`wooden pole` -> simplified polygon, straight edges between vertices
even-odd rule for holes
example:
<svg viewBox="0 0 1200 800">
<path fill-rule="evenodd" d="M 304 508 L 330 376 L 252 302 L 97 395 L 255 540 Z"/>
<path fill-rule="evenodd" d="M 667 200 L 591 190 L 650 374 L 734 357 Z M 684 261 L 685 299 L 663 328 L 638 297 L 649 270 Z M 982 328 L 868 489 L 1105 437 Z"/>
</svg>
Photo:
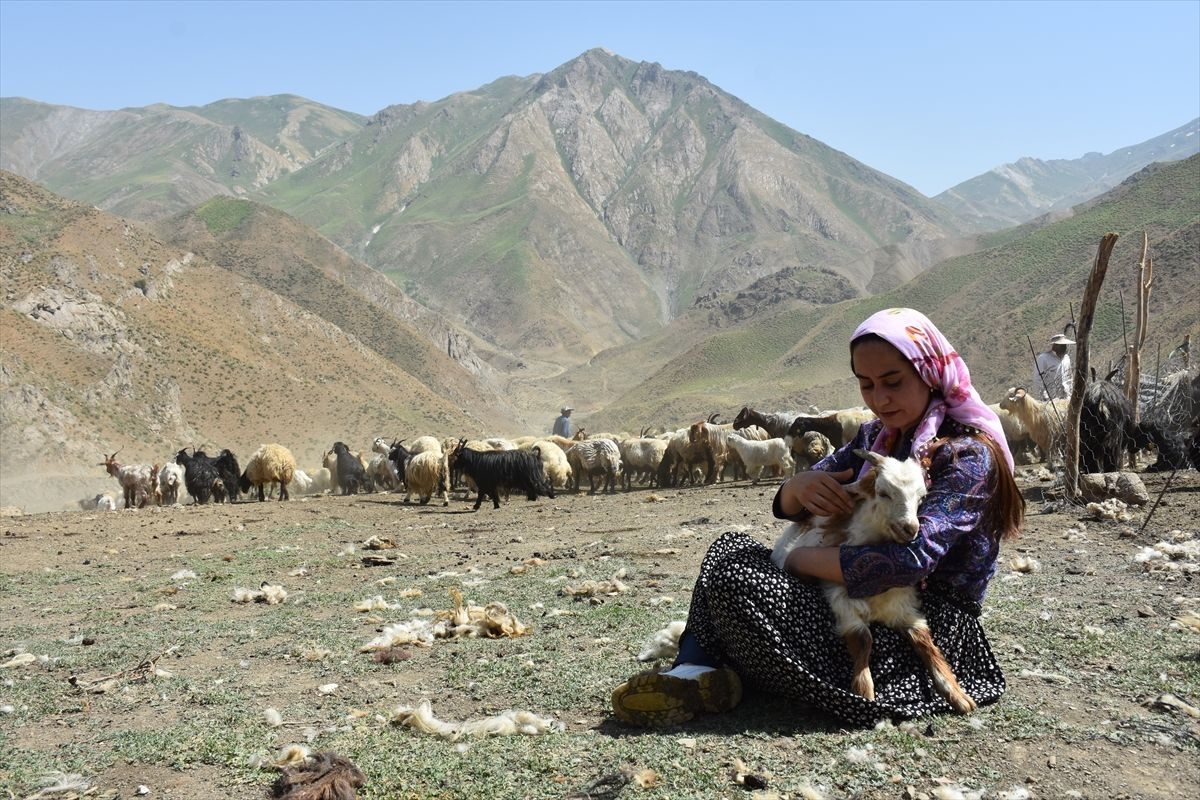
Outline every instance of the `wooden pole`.
<svg viewBox="0 0 1200 800">
<path fill-rule="evenodd" d="M 1128 360 L 1125 377 L 1125 395 L 1133 409 L 1135 424 L 1140 420 L 1138 405 L 1138 396 L 1140 385 L 1141 351 L 1145 343 L 1148 325 L 1148 301 L 1153 280 L 1153 264 L 1148 255 L 1148 236 L 1144 231 L 1142 253 L 1139 264 L 1137 304 L 1135 314 L 1135 325 L 1133 343 L 1127 345 Z"/>
<path fill-rule="evenodd" d="M 1064 487 L 1067 499 L 1075 502 L 1079 497 L 1078 474 L 1079 452 L 1079 425 L 1083 396 L 1087 382 L 1089 354 L 1088 342 L 1093 321 L 1097 298 L 1105 277 L 1111 252 L 1119 237 L 1117 233 L 1108 233 L 1103 236 L 1084 292 L 1077 331 L 1077 360 L 1075 365 L 1066 424 L 1066 449 Z"/>
</svg>

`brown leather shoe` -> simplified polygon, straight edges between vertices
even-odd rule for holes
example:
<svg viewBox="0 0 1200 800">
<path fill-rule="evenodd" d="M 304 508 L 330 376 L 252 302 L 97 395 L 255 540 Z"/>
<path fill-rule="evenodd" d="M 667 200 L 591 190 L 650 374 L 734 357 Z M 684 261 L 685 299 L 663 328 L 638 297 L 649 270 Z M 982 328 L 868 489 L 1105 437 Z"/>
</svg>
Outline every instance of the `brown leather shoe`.
<svg viewBox="0 0 1200 800">
<path fill-rule="evenodd" d="M 678 724 L 688 721 L 701 712 L 719 713 L 731 710 L 742 700 L 742 686 L 738 675 L 727 667 L 700 674 L 694 679 L 679 678 L 654 671 L 638 673 L 616 688 L 611 696 L 614 715 L 627 724 L 642 727 L 658 727 Z"/>
</svg>

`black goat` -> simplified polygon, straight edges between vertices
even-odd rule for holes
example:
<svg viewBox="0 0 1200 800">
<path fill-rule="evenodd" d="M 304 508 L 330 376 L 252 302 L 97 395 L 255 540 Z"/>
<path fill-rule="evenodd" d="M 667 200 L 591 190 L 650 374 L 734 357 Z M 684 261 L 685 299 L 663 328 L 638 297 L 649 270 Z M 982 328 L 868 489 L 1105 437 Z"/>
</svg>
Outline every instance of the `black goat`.
<svg viewBox="0 0 1200 800">
<path fill-rule="evenodd" d="M 525 492 L 528 500 L 535 500 L 540 495 L 555 498 L 554 490 L 547 480 L 540 459 L 540 449 L 535 447 L 529 452 L 517 450 L 479 452 L 466 447 L 467 440 L 462 438 L 453 452 L 453 462 L 477 485 L 478 495 L 474 505 L 474 511 L 479 509 L 485 496 L 492 498 L 494 508 L 500 508 L 499 489 L 508 488 Z"/>
<path fill-rule="evenodd" d="M 224 485 L 225 496 L 228 502 L 237 502 L 240 498 L 240 482 L 241 470 L 235 455 L 228 449 L 223 449 L 213 462 Z"/>
<path fill-rule="evenodd" d="M 332 449 L 336 456 L 336 468 L 337 480 L 342 495 L 356 494 L 360 491 L 370 491 L 372 487 L 362 463 L 359 458 L 352 454 L 344 442 L 335 442 Z"/>
<path fill-rule="evenodd" d="M 1132 406 L 1119 387 L 1107 380 L 1095 380 L 1084 389 L 1079 427 L 1079 470 L 1081 474 L 1118 471 L 1121 467 L 1123 454 L 1133 448 L 1136 435 Z"/>
<path fill-rule="evenodd" d="M 187 489 L 196 504 L 206 504 L 213 498 L 214 488 L 218 486 L 223 498 L 224 492 L 224 485 L 223 480 L 214 462 L 202 451 L 194 451 L 190 457 L 186 448 L 179 450 L 175 458 L 175 462 L 184 467 L 184 481 Z"/>
<path fill-rule="evenodd" d="M 398 440 L 393 442 L 389 449 L 388 458 L 394 464 L 398 478 L 401 483 L 405 483 L 405 469 L 407 462 L 411 455 L 410 451 L 402 445 L 402 440 Z"/>
</svg>

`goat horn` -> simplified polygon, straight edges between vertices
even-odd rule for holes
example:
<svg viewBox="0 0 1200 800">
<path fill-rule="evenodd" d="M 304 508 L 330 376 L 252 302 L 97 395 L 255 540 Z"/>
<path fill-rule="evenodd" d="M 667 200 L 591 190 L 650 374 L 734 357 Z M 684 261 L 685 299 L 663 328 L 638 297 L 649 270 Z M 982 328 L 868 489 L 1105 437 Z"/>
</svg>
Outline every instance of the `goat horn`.
<svg viewBox="0 0 1200 800">
<path fill-rule="evenodd" d="M 710 424 L 714 424 L 716 419 L 719 415 L 719 412 L 715 412 L 706 420 Z"/>
</svg>

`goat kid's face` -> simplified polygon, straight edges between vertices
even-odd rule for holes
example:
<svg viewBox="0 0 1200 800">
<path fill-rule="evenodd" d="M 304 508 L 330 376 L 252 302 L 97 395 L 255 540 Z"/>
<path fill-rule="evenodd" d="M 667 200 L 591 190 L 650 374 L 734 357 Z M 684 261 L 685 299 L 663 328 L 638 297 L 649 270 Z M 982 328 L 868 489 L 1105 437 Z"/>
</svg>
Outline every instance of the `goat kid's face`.
<svg viewBox="0 0 1200 800">
<path fill-rule="evenodd" d="M 918 509 L 927 492 L 924 471 L 918 462 L 911 459 L 903 461 L 870 453 L 866 456 L 874 467 L 857 483 L 847 487 L 852 496 L 863 499 L 864 505 L 862 513 L 867 516 L 867 524 L 891 541 L 906 543 L 913 541 L 919 533 Z"/>
</svg>

